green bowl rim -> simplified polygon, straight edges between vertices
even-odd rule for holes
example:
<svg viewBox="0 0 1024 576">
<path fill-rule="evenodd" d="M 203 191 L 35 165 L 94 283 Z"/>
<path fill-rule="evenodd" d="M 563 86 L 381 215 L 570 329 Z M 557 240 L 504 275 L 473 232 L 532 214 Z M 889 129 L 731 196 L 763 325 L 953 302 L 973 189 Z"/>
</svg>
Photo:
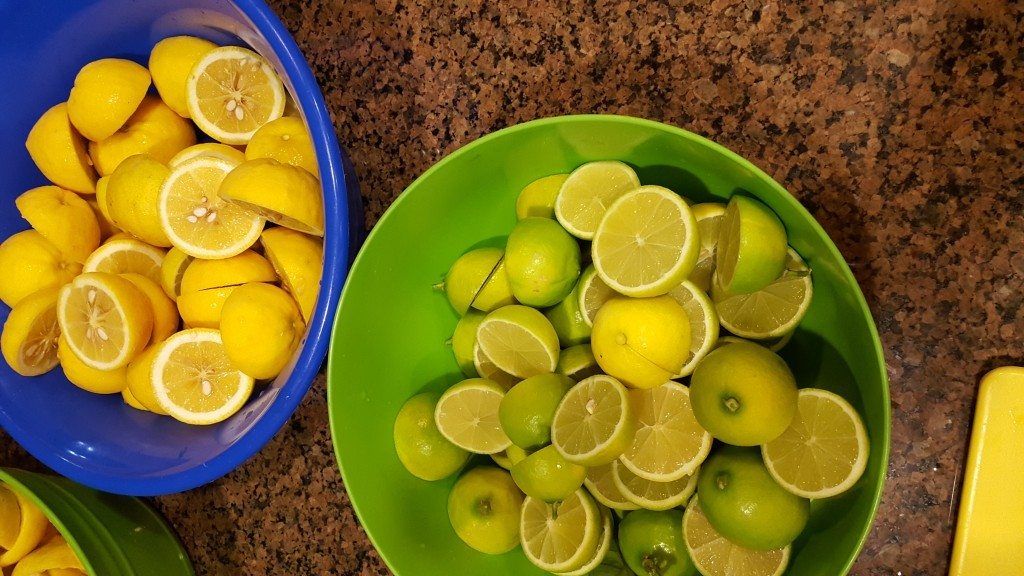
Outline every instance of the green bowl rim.
<svg viewBox="0 0 1024 576">
<path fill-rule="evenodd" d="M 623 115 L 601 114 L 582 114 L 548 117 L 517 124 L 489 133 L 464 145 L 442 158 L 412 182 L 389 206 L 365 239 L 349 270 L 349 278 L 359 269 L 368 245 L 372 242 L 378 230 L 405 199 L 410 191 L 453 159 L 469 153 L 493 139 L 542 125 L 609 120 L 664 131 L 719 152 L 750 171 L 756 177 L 766 182 L 780 194 L 783 200 L 810 220 L 812 228 L 826 240 L 825 244 L 830 253 L 841 262 L 841 276 L 854 287 L 858 304 L 870 318 L 869 329 L 879 367 L 879 373 L 885 405 L 890 406 L 891 402 L 883 348 L 873 316 L 861 289 L 846 260 L 828 234 L 810 212 L 790 193 L 770 176 L 750 161 L 714 141 L 679 127 L 652 120 Z M 883 451 L 883 461 L 871 507 L 871 521 L 863 528 L 854 552 L 846 562 L 842 574 L 847 574 L 860 554 L 874 523 L 884 490 L 890 454 L 891 409 L 884 410 Z M 328 413 L 335 456 L 347 492 L 345 465 L 342 461 L 337 431 L 338 424 L 332 412 L 334 360 L 333 347 L 341 321 L 349 285 L 347 280 L 340 296 L 331 336 L 332 347 L 328 355 L 327 383 Z M 389 569 L 399 576 L 389 560 L 388 555 L 378 544 L 371 529 L 363 522 L 363 515 L 357 498 L 348 492 L 350 502 L 366 534 Z"/>
</svg>

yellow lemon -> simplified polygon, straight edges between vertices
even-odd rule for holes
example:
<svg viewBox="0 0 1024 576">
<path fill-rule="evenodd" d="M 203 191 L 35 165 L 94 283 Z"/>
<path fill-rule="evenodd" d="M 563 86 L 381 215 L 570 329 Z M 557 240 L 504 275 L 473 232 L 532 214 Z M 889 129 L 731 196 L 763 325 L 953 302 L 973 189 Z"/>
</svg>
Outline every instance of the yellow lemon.
<svg viewBox="0 0 1024 576">
<path fill-rule="evenodd" d="M 160 270 L 160 282 L 165 294 L 173 300 L 176 301 L 181 292 L 181 285 L 185 272 L 195 258 L 185 253 L 176 247 L 172 247 L 167 253 L 164 258 Z"/>
<path fill-rule="evenodd" d="M 233 365 L 243 372 L 255 378 L 266 379 L 275 377 L 282 371 L 298 348 L 305 332 L 305 325 L 295 301 L 285 291 L 270 284 L 250 283 L 238 287 L 224 303 L 220 326 L 225 350 Z"/>
<path fill-rule="evenodd" d="M 179 313 L 187 328 L 210 328 L 215 329 L 219 327 L 224 303 L 237 286 L 228 286 L 230 287 L 215 288 L 187 294 L 180 294 L 176 302 Z"/>
<path fill-rule="evenodd" d="M 305 233 L 322 236 L 324 232 L 324 217 L 323 200 L 318 180 L 306 170 L 270 159 L 266 158 L 247 161 L 230 172 L 221 184 L 219 191 L 220 197 L 229 202 L 257 213 L 269 221 Z"/>
<path fill-rule="evenodd" d="M 186 91 L 186 86 L 189 74 L 196 63 L 207 53 L 218 46 L 204 39 L 188 36 L 174 36 L 165 38 L 156 44 L 151 52 L 148 63 L 155 87 L 165 103 L 180 116 L 189 119 Z"/>
<path fill-rule="evenodd" d="M 190 293 L 212 288 L 239 285 L 251 282 L 276 282 L 278 278 L 272 265 L 266 258 L 251 250 L 247 250 L 233 257 L 217 260 L 195 260 L 186 270 L 181 281 L 180 288 L 180 293 Z"/>
<path fill-rule="evenodd" d="M 34 293 L 24 298 L 13 308 L 4 324 L 0 342 L 0 349 L 9 366 L 16 372 L 24 376 L 34 376 L 50 371 L 57 363 L 57 340 L 61 334 L 57 319 L 57 299 L 60 288 L 47 288 Z"/>
<path fill-rule="evenodd" d="M 201 156 L 211 156 L 229 161 L 236 165 L 245 161 L 245 154 L 237 148 L 225 144 L 213 142 L 215 143 L 202 143 L 191 146 L 180 151 L 168 161 L 168 166 L 173 169 L 174 168 L 190 159 Z"/>
<path fill-rule="evenodd" d="M 126 235 L 115 235 L 93 252 L 86 261 L 82 271 L 87 272 L 106 272 L 114 274 L 137 273 L 155 281 L 160 279 L 161 266 L 164 259 L 165 251 Z"/>
<path fill-rule="evenodd" d="M 119 231 L 110 216 L 109 205 L 107 197 L 107 188 L 109 181 L 109 176 L 100 177 L 96 182 L 95 187 L 95 195 L 94 200 L 99 211 L 103 217 L 100 222 L 101 229 L 102 231 L 104 221 L 115 230 L 111 235 Z"/>
<path fill-rule="evenodd" d="M 665 383 L 679 373 L 689 354 L 690 338 L 690 324 L 686 312 L 670 295 L 651 298 L 630 298 L 620 297 L 611 299 L 600 308 L 595 318 L 591 341 L 592 349 L 598 363 L 605 372 L 636 388 L 651 388 Z"/>
<path fill-rule="evenodd" d="M 0 277 L 0 300 L 12 308 L 23 298 L 39 290 L 50 287 L 59 287 L 69 282 L 82 271 L 82 265 L 69 260 L 51 243 L 35 230 L 28 230 L 14 234 L 0 244 L 0 270 L 4 270 Z"/>
<path fill-rule="evenodd" d="M 151 411 L 147 408 L 133 396 L 129 388 L 126 386 L 121 392 L 122 398 L 125 404 L 135 409 L 147 412 Z"/>
<path fill-rule="evenodd" d="M 261 242 L 266 256 L 270 261 L 285 287 L 297 302 L 302 313 L 304 320 L 308 323 L 312 317 L 319 292 L 323 261 L 323 240 L 283 227 L 266 228 L 261 235 Z"/>
<path fill-rule="evenodd" d="M 21 515 L 18 533 L 14 543 L 8 548 L 0 553 L 0 568 L 5 568 L 14 565 L 31 552 L 43 541 L 50 523 L 41 510 L 31 501 L 20 493 L 14 492 L 19 505 Z"/>
<path fill-rule="evenodd" d="M 56 186 L 41 186 L 25 192 L 15 199 L 15 204 L 21 215 L 35 229 L 62 252 L 69 259 L 76 262 L 83 262 L 98 247 L 100 239 L 100 230 L 95 214 L 87 202 L 75 193 Z"/>
<path fill-rule="evenodd" d="M 47 110 L 37 121 L 30 131 L 26 140 L 26 147 L 35 164 L 48 180 L 61 187 L 84 194 L 93 194 L 95 187 L 96 174 L 86 150 L 86 141 L 75 129 L 68 118 L 67 103 L 60 103 Z"/>
<path fill-rule="evenodd" d="M 162 185 L 155 207 L 159 214 L 161 226 L 174 245 L 187 254 L 197 258 L 210 259 L 221 259 L 237 255 L 247 249 L 255 243 L 265 224 L 264 218 L 251 210 L 226 202 L 219 193 L 222 183 L 235 166 L 232 162 L 211 156 L 200 156 L 187 161 L 175 167 Z M 287 193 L 282 188 L 279 193 Z"/>
<path fill-rule="evenodd" d="M 189 115 L 200 129 L 217 141 L 228 144 L 246 144 L 259 128 L 268 122 L 281 117 L 284 111 L 286 95 L 282 82 L 268 62 L 255 52 L 242 47 L 226 46 L 213 49 L 200 58 L 190 72 L 186 85 L 186 95 Z"/>
<path fill-rule="evenodd" d="M 68 100 L 68 114 L 72 123 L 83 136 L 92 141 L 100 141 L 112 135 L 125 124 L 139 106 L 148 91 L 151 79 L 145 67 L 129 60 L 114 58 L 105 58 L 88 63 L 77 73 Z"/>
<path fill-rule="evenodd" d="M 58 340 L 57 355 L 64 374 L 71 383 L 80 388 L 93 393 L 102 394 L 110 394 L 122 392 L 127 385 L 126 367 L 109 370 L 98 370 L 87 365 L 79 359 L 67 345 L 66 339 L 62 337 Z"/>
<path fill-rule="evenodd" d="M 97 223 L 101 242 L 118 233 L 119 229 L 109 220 L 100 207 L 99 202 L 96 198 L 87 198 L 86 201 L 95 216 Z"/>
<path fill-rule="evenodd" d="M 163 164 L 151 156 L 140 154 L 125 159 L 110 177 L 107 187 L 107 202 L 113 222 L 120 228 L 151 245 L 165 247 L 171 246 L 171 242 L 162 227 L 157 209 L 157 202 L 161 186 L 170 174 L 170 170 Z"/>
<path fill-rule="evenodd" d="M 100 176 L 110 175 L 124 159 L 137 154 L 148 154 L 161 163 L 166 163 L 178 152 L 194 144 L 196 140 L 192 124 L 179 116 L 155 96 L 147 96 L 121 130 L 100 141 L 89 143 L 89 153 Z"/>
<path fill-rule="evenodd" d="M 160 407 L 177 420 L 190 424 L 205 425 L 221 422 L 239 411 L 251 395 L 254 383 L 253 378 L 236 369 L 231 363 L 218 330 L 197 328 L 178 332 L 159 347 L 152 368 L 153 385 Z"/>
<path fill-rule="evenodd" d="M 136 273 L 128 273 L 121 276 L 128 280 L 146 296 L 151 306 L 153 313 L 153 328 L 150 343 L 160 343 L 177 331 L 179 323 L 179 317 L 175 303 L 163 291 L 159 284 L 147 277 Z"/>
<path fill-rule="evenodd" d="M 288 164 L 302 168 L 317 177 L 318 173 L 316 154 L 308 132 L 301 118 L 285 116 L 265 124 L 255 132 L 245 149 L 245 159 L 250 160 L 262 158 L 270 158 L 282 163 Z"/>
<path fill-rule="evenodd" d="M 162 343 L 158 343 L 150 346 L 129 363 L 127 370 L 127 390 L 130 396 L 125 396 L 126 400 L 129 397 L 142 406 L 145 410 L 162 415 L 167 415 L 156 398 L 152 376 L 152 369 L 153 361 Z"/>
<path fill-rule="evenodd" d="M 111 370 L 125 366 L 142 351 L 150 339 L 153 327 L 153 313 L 146 296 L 129 281 L 116 275 L 102 272 L 89 272 L 76 277 L 72 283 L 62 288 L 58 302 L 58 318 L 61 330 L 70 348 L 86 365 L 99 370 Z"/>
</svg>

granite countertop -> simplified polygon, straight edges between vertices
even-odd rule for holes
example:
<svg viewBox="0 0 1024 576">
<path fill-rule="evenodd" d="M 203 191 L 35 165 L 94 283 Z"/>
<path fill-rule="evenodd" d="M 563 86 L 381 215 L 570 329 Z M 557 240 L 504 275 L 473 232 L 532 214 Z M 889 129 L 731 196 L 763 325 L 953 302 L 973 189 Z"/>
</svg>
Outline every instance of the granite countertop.
<svg viewBox="0 0 1024 576">
<path fill-rule="evenodd" d="M 833 1 L 818 9 L 796 1 L 713 0 L 709 2 L 567 1 L 282 0 L 271 2 L 304 51 L 323 88 L 339 135 L 360 176 L 368 228 L 416 176 L 449 152 L 495 129 L 544 116 L 588 112 L 630 114 L 665 121 L 710 137 L 755 162 L 801 200 L 834 239 L 859 280 L 881 332 L 891 382 L 893 423 L 891 467 L 877 523 L 852 575 L 945 575 L 952 537 L 960 475 L 978 378 L 993 366 L 1024 361 L 1022 293 L 1024 246 L 1024 5 L 998 0 L 970 4 L 953 0 Z M 324 377 L 320 376 L 294 418 L 257 457 L 223 480 L 191 493 L 154 500 L 181 536 L 201 575 L 276 574 L 389 574 L 355 519 L 336 466 L 329 436 Z M 0 432 L 0 462 L 30 468 L 40 467 Z"/>
</svg>

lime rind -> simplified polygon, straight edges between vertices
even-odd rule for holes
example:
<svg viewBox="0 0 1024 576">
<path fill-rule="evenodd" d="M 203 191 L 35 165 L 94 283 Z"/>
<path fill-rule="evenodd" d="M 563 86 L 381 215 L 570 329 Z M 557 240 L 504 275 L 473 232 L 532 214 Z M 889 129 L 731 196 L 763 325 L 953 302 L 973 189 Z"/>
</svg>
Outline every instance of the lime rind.
<svg viewBox="0 0 1024 576">
<path fill-rule="evenodd" d="M 618 488 L 627 499 L 644 509 L 659 511 L 666 510 L 682 505 L 695 493 L 697 484 L 698 471 L 671 482 L 655 482 L 637 476 L 624 465 L 620 459 L 613 463 L 613 478 Z"/>
</svg>

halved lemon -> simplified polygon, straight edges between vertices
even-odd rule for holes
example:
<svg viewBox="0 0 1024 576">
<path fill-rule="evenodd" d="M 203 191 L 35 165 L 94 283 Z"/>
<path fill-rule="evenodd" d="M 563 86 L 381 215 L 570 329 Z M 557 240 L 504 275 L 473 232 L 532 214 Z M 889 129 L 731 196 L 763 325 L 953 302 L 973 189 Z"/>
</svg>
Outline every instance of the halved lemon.
<svg viewBox="0 0 1024 576">
<path fill-rule="evenodd" d="M 688 279 L 705 292 L 709 292 L 711 288 L 711 278 L 715 268 L 715 253 L 717 245 L 719 230 L 725 213 L 726 205 L 718 203 L 704 203 L 693 205 L 691 208 L 696 220 L 700 242 L 700 248 L 696 264 Z"/>
<path fill-rule="evenodd" d="M 161 225 L 173 245 L 190 256 L 206 259 L 221 259 L 237 255 L 247 249 L 255 243 L 263 229 L 265 222 L 264 218 L 251 210 L 225 202 L 220 196 L 218 191 L 223 180 L 235 167 L 231 161 L 212 156 L 199 156 L 175 166 L 161 187 L 157 202 Z"/>
<path fill-rule="evenodd" d="M 276 282 L 278 278 L 274 268 L 268 260 L 259 254 L 251 250 L 246 250 L 239 254 L 228 258 L 216 260 L 209 260 L 197 259 L 185 271 L 180 283 L 180 293 L 185 294 L 213 288 L 239 285 L 251 282 Z"/>
<path fill-rule="evenodd" d="M 113 370 L 125 366 L 144 349 L 151 337 L 154 321 L 152 308 L 146 296 L 128 280 L 107 272 L 88 272 L 76 277 L 72 282 L 61 289 L 58 302 L 58 319 L 62 333 L 71 351 L 86 365 L 99 370 Z"/>
<path fill-rule="evenodd" d="M 181 293 L 181 287 L 185 272 L 195 258 L 185 253 L 176 247 L 172 247 L 166 254 L 160 269 L 160 283 L 166 295 L 175 301 Z"/>
<path fill-rule="evenodd" d="M 320 288 L 320 282 L 323 266 L 323 240 L 297 231 L 282 227 L 272 227 L 264 230 L 260 238 L 266 256 L 270 261 L 285 287 L 297 301 L 305 321 L 309 323 L 313 315 Z"/>
<path fill-rule="evenodd" d="M 780 437 L 762 446 L 762 454 L 768 471 L 782 487 L 801 497 L 815 499 L 831 497 L 850 489 L 861 477 L 866 467 L 869 453 L 869 443 L 865 427 L 859 415 L 850 403 L 837 394 L 824 390 L 807 388 L 799 391 L 797 413 L 789 427 Z"/>
<path fill-rule="evenodd" d="M 682 197 L 670 190 L 659 186 L 643 186 L 622 196 L 608 208 L 593 238 L 591 253 L 595 267 L 602 280 L 616 292 L 633 297 L 646 297 L 664 294 L 687 277 L 693 269 L 699 252 L 700 242 L 695 219 L 691 210 Z"/>
<path fill-rule="evenodd" d="M 603 281 L 597 273 L 596 269 L 591 263 L 580 276 L 578 292 L 580 310 L 587 325 L 593 327 L 594 318 L 602 305 L 617 294 L 617 293 Z"/>
<path fill-rule="evenodd" d="M 215 142 L 213 143 L 201 143 L 190 146 L 182 150 L 173 156 L 167 163 L 168 167 L 172 169 L 181 164 L 191 159 L 201 156 L 211 156 L 223 159 L 231 162 L 237 165 L 245 161 L 245 154 L 240 150 L 234 147 L 224 144 Z"/>
<path fill-rule="evenodd" d="M 539 568 L 551 572 L 565 572 L 577 570 L 586 564 L 594 557 L 600 541 L 602 526 L 601 511 L 586 490 L 579 489 L 564 500 L 554 503 L 549 503 L 527 496 L 522 507 L 520 522 L 520 539 L 523 550 L 528 560 Z"/>
<path fill-rule="evenodd" d="M 114 274 L 137 273 L 157 282 L 161 282 L 161 267 L 163 263 L 166 251 L 136 239 L 127 237 L 117 237 L 109 240 L 98 248 L 87 258 L 83 267 L 83 272 L 102 272 Z"/>
<path fill-rule="evenodd" d="M 265 124 L 282 116 L 285 108 L 286 94 L 280 78 L 265 59 L 251 50 L 234 46 L 224 46 L 209 51 L 193 66 L 186 83 L 186 96 L 189 115 L 201 130 L 219 142 L 236 145 L 248 143 L 257 130 Z"/>
<path fill-rule="evenodd" d="M 302 168 L 267 158 L 246 161 L 230 173 L 223 181 L 219 189 L 219 194 L 224 200 L 256 213 L 269 221 L 284 227 L 317 236 L 324 236 L 324 210 L 322 193 L 319 182 L 314 176 Z"/>
<path fill-rule="evenodd" d="M 89 204 L 76 193 L 54 186 L 41 186 L 24 192 L 15 199 L 15 204 L 22 217 L 36 230 L 55 246 L 70 260 L 77 262 L 84 262 L 91 252 L 99 246 L 100 232 L 98 222 Z"/>
<path fill-rule="evenodd" d="M 57 353 L 62 370 L 69 381 L 76 386 L 90 392 L 98 394 L 112 394 L 121 392 L 127 388 L 127 380 L 126 367 L 109 371 L 96 370 L 83 363 L 68 347 L 65 338 L 59 338 Z"/>
<path fill-rule="evenodd" d="M 586 466 L 598 466 L 613 461 L 631 444 L 634 430 L 634 417 L 625 386 L 614 378 L 606 375 L 596 375 L 582 381 L 569 390 L 558 405 L 553 418 L 551 428 L 552 443 L 561 455 L 571 462 Z"/>
<path fill-rule="evenodd" d="M 787 568 L 790 555 L 790 546 L 775 550 L 757 551 L 742 547 L 729 541 L 714 528 L 701 510 L 698 498 L 694 498 L 687 507 L 683 519 L 683 534 L 687 550 L 697 569 L 705 576 L 780 576 Z"/>
<path fill-rule="evenodd" d="M 602 563 L 608 554 L 611 547 L 613 537 L 615 533 L 612 521 L 612 515 L 609 509 L 600 506 L 602 523 L 601 532 L 597 549 L 593 557 L 581 567 L 579 569 L 565 572 L 558 572 L 557 576 L 583 576 L 591 573 Z"/>
<path fill-rule="evenodd" d="M 499 369 L 520 379 L 555 371 L 559 356 L 559 343 L 557 334 L 548 319 L 540 312 L 535 309 L 520 305 L 509 305 L 492 312 L 481 322 L 477 332 L 477 342 L 483 352 Z"/>
<path fill-rule="evenodd" d="M 806 314 L 812 300 L 813 290 L 811 271 L 794 249 L 789 249 L 785 269 L 781 276 L 760 290 L 746 294 L 734 294 L 723 288 L 717 275 L 713 283 L 712 296 L 722 326 L 737 336 L 758 340 L 776 339 L 794 330 Z"/>
<path fill-rule="evenodd" d="M 510 388 L 521 380 L 505 372 L 496 366 L 480 347 L 478 342 L 473 345 L 473 362 L 475 370 L 479 376 L 497 383 L 506 390 Z"/>
<path fill-rule="evenodd" d="M 481 454 L 493 454 L 506 450 L 512 443 L 502 429 L 498 416 L 499 406 L 504 395 L 504 390 L 494 382 L 481 378 L 475 378 L 462 381 L 448 389 L 440 398 L 435 409 L 435 422 L 442 435 L 457 446 L 471 452 Z"/>
<path fill-rule="evenodd" d="M 155 396 L 161 408 L 174 418 L 187 424 L 202 425 L 214 424 L 225 420 L 238 412 L 249 398 L 253 390 L 254 379 L 233 367 L 228 357 L 218 330 L 196 328 L 181 331 L 172 336 L 160 346 L 152 362 L 152 380 Z"/>
<path fill-rule="evenodd" d="M 574 170 L 562 184 L 555 201 L 554 209 L 557 220 L 571 235 L 588 240 L 593 238 L 606 211 L 620 196 L 640 186 L 640 182 L 635 172 L 626 164 L 616 161 L 599 161 L 585 164 Z"/>
<path fill-rule="evenodd" d="M 628 391 L 638 426 L 632 443 L 620 457 L 620 462 L 639 477 L 658 482 L 670 482 L 692 474 L 710 453 L 713 437 L 697 421 L 691 408 L 688 388 L 676 382 L 670 382 L 651 389 Z"/>
<path fill-rule="evenodd" d="M 0 342 L 0 349 L 9 366 L 17 373 L 24 376 L 34 376 L 42 374 L 54 368 L 58 362 L 57 348 L 60 331 L 57 319 L 57 304 L 60 288 L 48 288 L 33 293 L 19 301 L 13 308 L 4 324 Z"/>
<path fill-rule="evenodd" d="M 690 344 L 688 356 L 676 378 L 690 375 L 695 369 L 699 361 L 716 346 L 719 334 L 719 319 L 714 305 L 708 295 L 692 281 L 685 281 L 667 293 L 684 309 L 690 322 Z"/>
<path fill-rule="evenodd" d="M 228 286 L 226 287 L 209 289 L 191 293 L 184 293 L 179 296 L 176 302 L 178 311 L 186 327 L 191 328 L 208 328 L 215 329 L 219 328 L 223 307 L 227 299 L 238 286 Z"/>
<path fill-rule="evenodd" d="M 167 296 L 158 283 L 142 275 L 135 273 L 128 273 L 121 276 L 129 281 L 146 296 L 153 312 L 153 328 L 150 343 L 155 344 L 163 341 L 178 330 L 180 318 L 174 301 Z"/>
<path fill-rule="evenodd" d="M 31 500 L 16 491 L 14 495 L 17 501 L 20 512 L 20 521 L 17 526 L 17 535 L 11 545 L 4 550 L 0 551 L 0 568 L 11 566 L 18 562 L 32 551 L 43 541 L 50 523 L 43 513 Z M 7 490 L 2 485 L 0 489 Z"/>
<path fill-rule="evenodd" d="M 69 572 L 77 574 L 84 574 L 84 569 L 76 554 L 70 547 L 61 535 L 57 535 L 48 540 L 45 544 L 34 550 L 19 561 L 10 574 L 14 576 L 35 576 L 39 575 L 56 576 L 65 576 Z"/>
<path fill-rule="evenodd" d="M 634 510 L 640 507 L 627 498 L 614 482 L 613 471 L 613 463 L 602 465 L 588 468 L 584 484 L 594 498 L 607 507 L 618 510 Z"/>
<path fill-rule="evenodd" d="M 4 550 L 12 548 L 14 545 L 21 527 L 21 508 L 17 497 L 13 491 L 3 485 L 0 485 L 0 549 Z"/>
<path fill-rule="evenodd" d="M 670 482 L 658 482 L 645 479 L 638 476 L 628 469 L 621 461 L 612 462 L 613 480 L 618 488 L 627 499 L 642 508 L 650 510 L 667 510 L 684 504 L 696 491 L 698 472 L 691 474 Z"/>
</svg>

